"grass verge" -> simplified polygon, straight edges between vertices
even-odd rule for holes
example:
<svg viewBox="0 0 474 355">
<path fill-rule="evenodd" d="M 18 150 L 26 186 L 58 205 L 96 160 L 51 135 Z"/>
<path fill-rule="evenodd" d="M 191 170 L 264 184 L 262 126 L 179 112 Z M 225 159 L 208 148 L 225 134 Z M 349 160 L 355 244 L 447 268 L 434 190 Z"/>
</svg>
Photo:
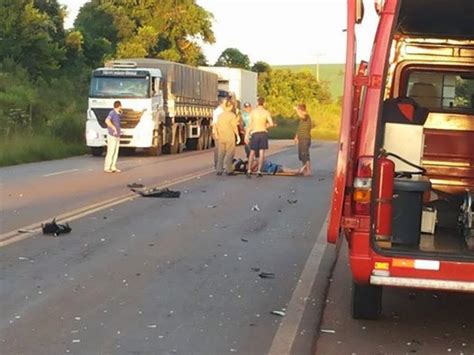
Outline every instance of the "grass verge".
<svg viewBox="0 0 474 355">
<path fill-rule="evenodd" d="M 5 138 L 0 141 L 0 166 L 7 166 L 33 162 L 59 159 L 84 154 L 88 151 L 83 143 L 76 142 L 68 143 L 58 138 L 45 135 L 34 135 L 32 136 L 18 136 Z"/>
</svg>

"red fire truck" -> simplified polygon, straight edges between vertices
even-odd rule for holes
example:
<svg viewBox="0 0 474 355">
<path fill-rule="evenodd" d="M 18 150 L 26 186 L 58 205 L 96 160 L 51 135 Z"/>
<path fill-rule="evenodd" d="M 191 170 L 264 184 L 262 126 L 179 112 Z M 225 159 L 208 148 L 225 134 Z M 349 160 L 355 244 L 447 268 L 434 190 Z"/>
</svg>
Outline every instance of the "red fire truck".
<svg viewBox="0 0 474 355">
<path fill-rule="evenodd" d="M 353 277 L 352 313 L 354 318 L 375 319 L 381 314 L 382 287 L 389 287 L 474 292 L 474 44 L 474 0 L 375 0 L 375 6 L 379 19 L 370 61 L 356 63 L 356 28 L 362 21 L 364 11 L 362 0 L 348 0 L 347 52 L 342 119 L 334 188 L 327 238 L 330 243 L 336 243 L 342 235 L 348 241 L 350 265 Z"/>
</svg>

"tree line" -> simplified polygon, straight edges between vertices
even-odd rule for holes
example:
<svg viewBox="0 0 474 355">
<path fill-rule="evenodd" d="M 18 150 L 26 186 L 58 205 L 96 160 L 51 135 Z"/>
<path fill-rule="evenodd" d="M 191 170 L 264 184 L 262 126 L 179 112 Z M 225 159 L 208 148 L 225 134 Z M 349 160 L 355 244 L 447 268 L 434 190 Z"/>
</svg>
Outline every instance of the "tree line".
<svg viewBox="0 0 474 355">
<path fill-rule="evenodd" d="M 210 64 L 204 54 L 201 44 L 213 44 L 216 38 L 212 27 L 213 15 L 193 0 L 92 0 L 82 6 L 72 28 L 66 30 L 64 25 L 67 9 L 56 0 L 0 0 L 0 135 L 50 134 L 69 142 L 83 142 L 85 115 L 87 106 L 88 86 L 91 70 L 102 65 L 109 59 L 132 57 L 159 58 L 195 66 Z M 259 73 L 259 94 L 267 97 L 269 108 L 277 115 L 291 118 L 293 103 L 302 101 L 324 104 L 332 101 L 329 91 L 325 83 L 318 83 L 311 73 L 296 73 L 286 70 L 273 70 L 266 62 L 258 61 L 252 64 L 248 56 L 235 48 L 227 48 L 212 65 L 249 69 Z"/>
</svg>

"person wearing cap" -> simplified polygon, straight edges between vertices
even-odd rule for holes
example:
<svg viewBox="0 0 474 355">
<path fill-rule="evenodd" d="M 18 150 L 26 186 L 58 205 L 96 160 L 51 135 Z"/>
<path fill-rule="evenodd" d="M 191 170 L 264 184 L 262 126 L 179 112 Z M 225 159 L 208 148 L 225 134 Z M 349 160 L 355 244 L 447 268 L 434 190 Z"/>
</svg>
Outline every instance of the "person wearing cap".
<svg viewBox="0 0 474 355">
<path fill-rule="evenodd" d="M 249 167 L 251 167 L 258 151 L 259 163 L 257 173 L 257 177 L 263 177 L 262 170 L 263 162 L 265 158 L 265 152 L 268 148 L 268 129 L 274 126 L 272 118 L 269 112 L 264 108 L 265 102 L 265 98 L 261 97 L 258 100 L 258 107 L 251 111 L 249 124 L 246 130 L 246 135 L 245 140 L 246 144 L 250 144 Z M 251 169 L 249 169 L 246 174 L 249 179 L 252 173 Z M 252 139 L 250 141 L 250 135 L 252 135 Z"/>
<path fill-rule="evenodd" d="M 250 114 L 252 110 L 252 106 L 249 102 L 245 102 L 243 106 L 243 109 L 241 113 L 244 131 L 246 131 L 247 128 L 250 122 Z M 250 146 L 249 144 L 245 144 L 245 150 L 247 158 L 249 157 L 250 153 Z M 251 140 L 251 131 L 250 133 L 249 140 Z"/>
<path fill-rule="evenodd" d="M 312 172 L 309 149 L 311 145 L 311 136 L 312 122 L 311 118 L 307 112 L 306 105 L 302 103 L 295 106 L 294 108 L 299 118 L 299 122 L 295 136 L 294 140 L 298 147 L 298 156 L 303 165 L 300 171 L 305 176 L 311 176 Z"/>
</svg>

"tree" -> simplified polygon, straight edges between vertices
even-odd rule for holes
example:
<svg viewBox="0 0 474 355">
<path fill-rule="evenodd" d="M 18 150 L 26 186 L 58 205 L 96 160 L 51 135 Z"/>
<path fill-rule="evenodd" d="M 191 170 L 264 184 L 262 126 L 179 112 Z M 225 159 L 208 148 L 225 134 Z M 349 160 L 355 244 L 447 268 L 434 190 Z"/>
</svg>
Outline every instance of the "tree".
<svg viewBox="0 0 474 355">
<path fill-rule="evenodd" d="M 266 98 L 268 108 L 275 116 L 290 117 L 294 117 L 294 112 L 293 108 L 296 103 L 303 102 L 309 105 L 310 103 L 321 104 L 331 103 L 331 96 L 328 88 L 325 83 L 318 83 L 315 76 L 309 71 L 295 72 L 285 69 L 279 69 L 264 73 L 259 75 L 258 86 L 258 95 Z"/>
<path fill-rule="evenodd" d="M 114 16 L 105 10 L 102 6 L 100 0 L 92 0 L 81 7 L 78 15 L 74 23 L 75 30 L 81 33 L 83 37 L 83 53 L 87 64 L 91 67 L 96 67 L 101 65 L 106 57 L 112 56 L 115 52 L 118 41 L 118 32 L 114 23 Z"/>
<path fill-rule="evenodd" d="M 93 0 L 81 8 L 75 27 L 84 33 L 86 57 L 97 60 L 97 46 L 101 41 L 102 59 L 108 57 L 156 57 L 193 65 L 197 65 L 206 62 L 200 43 L 213 43 L 215 39 L 212 29 L 212 15 L 193 0 L 155 0 L 141 1 L 119 0 Z M 105 46 L 106 42 L 110 46 Z"/>
<path fill-rule="evenodd" d="M 256 62 L 255 62 L 251 69 L 251 70 L 260 74 L 261 73 L 267 73 L 271 71 L 271 66 L 267 63 L 263 61 L 258 61 Z"/>
<path fill-rule="evenodd" d="M 47 13 L 36 7 L 34 0 L 0 0 L 0 43 L 0 61 L 9 58 L 24 67 L 33 78 L 37 78 L 41 76 L 50 76 L 54 71 L 58 69 L 65 58 L 64 39 L 58 31 L 62 25 L 60 12 L 61 7 L 57 4 L 56 0 L 49 1 L 51 7 L 45 7 L 44 10 L 54 13 L 54 4 L 58 5 L 56 9 L 58 10 L 57 17 L 53 18 Z"/>
<path fill-rule="evenodd" d="M 215 66 L 221 66 L 237 68 L 248 69 L 250 68 L 250 61 L 249 57 L 241 52 L 235 48 L 226 48 L 221 54 L 215 64 Z"/>
</svg>

